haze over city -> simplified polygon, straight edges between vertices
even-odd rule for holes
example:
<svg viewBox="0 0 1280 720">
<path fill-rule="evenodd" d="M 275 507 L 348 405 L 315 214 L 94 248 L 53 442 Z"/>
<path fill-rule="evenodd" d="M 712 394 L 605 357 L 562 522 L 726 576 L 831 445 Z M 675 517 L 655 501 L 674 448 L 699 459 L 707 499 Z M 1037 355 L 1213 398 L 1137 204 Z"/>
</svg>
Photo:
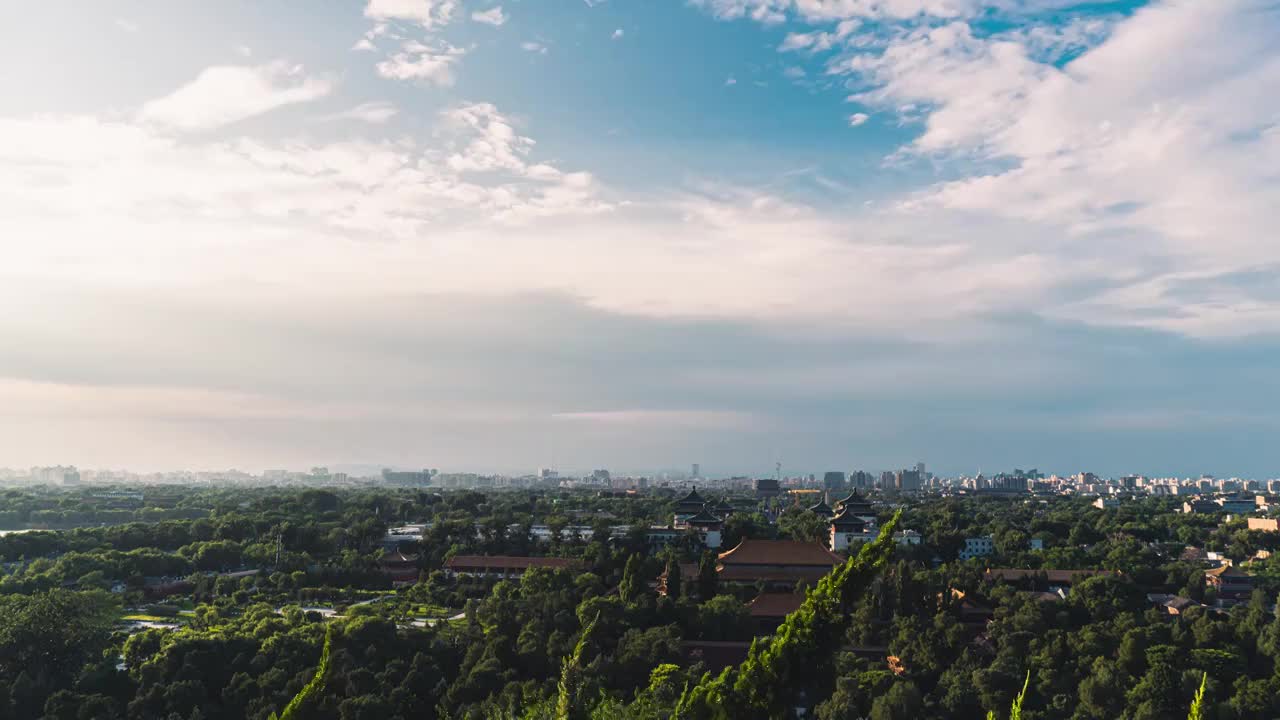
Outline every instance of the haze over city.
<svg viewBox="0 0 1280 720">
<path fill-rule="evenodd" d="M 802 470 L 908 467 L 923 458 L 941 475 L 1036 466 L 1064 474 L 1276 477 L 1278 429 L 1276 227 L 1280 226 L 1280 6 L 1272 0 L 690 0 L 373 0 L 336 3 L 74 2 L 8 3 L 0 91 L 0 465 L 163 470 L 360 465 L 524 474 L 541 467 L 658 469 L 701 463 L 710 474 L 771 474 L 775 461 Z"/>
</svg>

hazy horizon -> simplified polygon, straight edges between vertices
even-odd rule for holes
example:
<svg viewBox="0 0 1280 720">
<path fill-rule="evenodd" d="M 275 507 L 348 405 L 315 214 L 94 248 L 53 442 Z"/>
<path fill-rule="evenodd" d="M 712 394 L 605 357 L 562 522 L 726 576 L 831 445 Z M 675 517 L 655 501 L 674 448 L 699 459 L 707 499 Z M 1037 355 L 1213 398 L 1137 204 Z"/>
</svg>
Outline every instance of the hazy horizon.
<svg viewBox="0 0 1280 720">
<path fill-rule="evenodd" d="M 0 8 L 9 29 L 0 95 L 0 467 L 275 468 L 349 463 L 512 472 L 547 467 L 688 468 L 724 475 L 793 469 L 885 469 L 923 462 L 947 475 L 1035 466 L 1047 471 L 1265 477 L 1280 475 L 1278 235 L 1280 205 L 1280 3 L 1275 0 L 705 0 L 360 0 L 321 4 L 51 1 Z"/>
</svg>

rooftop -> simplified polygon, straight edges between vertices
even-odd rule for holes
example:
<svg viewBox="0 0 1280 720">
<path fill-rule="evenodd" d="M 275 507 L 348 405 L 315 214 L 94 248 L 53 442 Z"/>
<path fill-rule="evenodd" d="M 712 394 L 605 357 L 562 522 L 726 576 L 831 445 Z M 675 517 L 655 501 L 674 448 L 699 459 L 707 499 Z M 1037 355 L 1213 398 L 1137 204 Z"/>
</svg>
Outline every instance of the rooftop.
<svg viewBox="0 0 1280 720">
<path fill-rule="evenodd" d="M 692 489 L 685 497 L 677 502 L 682 505 L 689 504 L 696 504 L 700 506 L 705 504 L 705 500 L 697 493 L 696 489 Z"/>
<path fill-rule="evenodd" d="M 749 612 L 752 617 L 775 618 L 782 618 L 797 610 L 804 602 L 805 597 L 797 593 L 763 593 L 749 603 Z"/>
<path fill-rule="evenodd" d="M 870 508 L 872 504 L 855 489 L 846 497 L 837 502 L 837 507 L 852 506 L 856 508 Z"/>
<path fill-rule="evenodd" d="M 1251 577 L 1246 573 L 1231 565 L 1223 565 L 1223 566 L 1205 571 L 1205 576 L 1224 577 Z"/>
<path fill-rule="evenodd" d="M 855 514 L 852 506 L 845 506 L 840 513 L 831 519 L 832 525 L 839 527 L 850 527 L 863 528 L 867 523 Z"/>
<path fill-rule="evenodd" d="M 788 540 L 762 540 L 744 539 L 736 547 L 719 555 L 719 563 L 726 566 L 739 565 L 814 566 L 829 568 L 844 562 L 842 558 L 819 544 Z"/>
<path fill-rule="evenodd" d="M 693 525 L 712 525 L 721 524 L 723 520 L 712 515 L 704 508 L 696 514 L 685 519 L 684 522 Z"/>
</svg>

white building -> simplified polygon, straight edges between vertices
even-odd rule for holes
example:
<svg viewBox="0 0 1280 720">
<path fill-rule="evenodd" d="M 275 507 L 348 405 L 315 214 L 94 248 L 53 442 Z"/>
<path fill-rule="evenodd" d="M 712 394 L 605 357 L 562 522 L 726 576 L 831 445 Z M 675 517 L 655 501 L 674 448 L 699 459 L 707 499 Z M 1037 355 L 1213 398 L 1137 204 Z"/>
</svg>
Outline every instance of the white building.
<svg viewBox="0 0 1280 720">
<path fill-rule="evenodd" d="M 965 538 L 965 548 L 960 551 L 959 556 L 960 560 L 967 560 L 973 558 L 990 556 L 993 551 L 993 539 L 990 535 L 981 537 Z"/>
<path fill-rule="evenodd" d="M 897 543 L 902 546 L 911 545 L 917 545 L 921 544 L 922 538 L 921 534 L 914 530 L 909 530 L 899 531 L 894 534 L 894 538 Z"/>
</svg>

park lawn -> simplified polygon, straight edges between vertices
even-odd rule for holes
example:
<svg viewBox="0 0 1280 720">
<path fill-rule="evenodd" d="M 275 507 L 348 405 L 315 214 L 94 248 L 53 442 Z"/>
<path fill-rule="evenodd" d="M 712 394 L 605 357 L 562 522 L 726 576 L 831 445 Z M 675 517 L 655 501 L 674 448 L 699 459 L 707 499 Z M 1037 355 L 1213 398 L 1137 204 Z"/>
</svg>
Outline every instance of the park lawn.
<svg viewBox="0 0 1280 720">
<path fill-rule="evenodd" d="M 120 619 L 127 622 L 149 622 L 179 624 L 187 622 L 189 618 L 180 615 L 174 616 L 167 616 L 153 615 L 141 613 L 132 613 L 123 615 Z"/>
</svg>

